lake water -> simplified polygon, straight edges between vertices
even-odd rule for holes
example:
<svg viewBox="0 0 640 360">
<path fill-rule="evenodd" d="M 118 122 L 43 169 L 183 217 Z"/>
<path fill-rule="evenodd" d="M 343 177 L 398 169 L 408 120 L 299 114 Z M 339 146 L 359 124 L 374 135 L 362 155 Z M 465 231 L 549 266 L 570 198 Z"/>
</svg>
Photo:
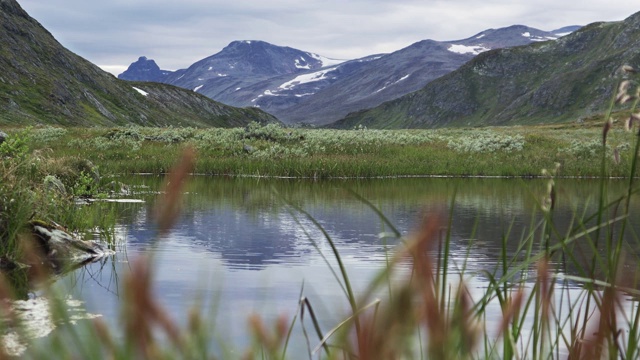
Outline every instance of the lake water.
<svg viewBox="0 0 640 360">
<path fill-rule="evenodd" d="M 158 238 L 152 219 L 153 207 L 162 178 L 150 176 L 140 176 L 124 180 L 131 185 L 131 197 L 145 202 L 115 204 L 121 213 L 116 236 L 118 252 L 115 256 L 75 271 L 56 283 L 56 287 L 71 288 L 75 296 L 84 300 L 87 312 L 100 315 L 115 328 L 119 322 L 121 289 L 119 285 L 130 270 L 131 262 L 140 256 L 154 254 L 154 290 L 160 302 L 178 323 L 185 323 L 189 307 L 200 306 L 206 316 L 215 320 L 218 338 L 230 349 L 241 350 L 248 344 L 246 318 L 254 312 L 271 321 L 282 313 L 292 317 L 296 311 L 301 291 L 312 302 L 325 332 L 345 318 L 349 308 L 343 292 L 321 253 L 335 266 L 335 262 L 325 236 L 298 208 L 308 212 L 332 238 L 340 252 L 356 293 L 361 292 L 375 275 L 386 266 L 386 259 L 397 249 L 398 239 L 381 235 L 392 230 L 370 206 L 357 197 L 361 196 L 381 211 L 403 235 L 408 236 L 416 229 L 422 217 L 440 213 L 446 218 L 452 211 L 450 269 L 466 266 L 467 282 L 472 293 L 488 286 L 482 270 L 493 271 L 497 266 L 503 237 L 507 236 L 507 249 L 510 256 L 517 251 L 518 240 L 540 216 L 537 204 L 546 192 L 546 180 L 413 178 L 394 179 L 314 181 L 283 179 L 234 179 L 219 177 L 193 176 L 188 184 L 181 214 L 174 228 L 162 238 Z M 562 180 L 557 180 L 557 199 L 554 217 L 564 232 L 574 216 L 592 208 L 597 202 L 599 180 Z M 611 180 L 608 192 L 613 199 L 622 193 L 626 182 Z M 291 352 L 307 351 L 297 326 Z M 638 214 L 638 198 L 632 204 L 634 214 Z M 401 268 L 398 279 L 409 272 L 408 268 Z M 640 233 L 637 220 L 632 222 L 636 233 Z M 628 267 L 635 270 L 635 261 L 629 261 Z M 500 309 L 491 309 L 499 320 Z"/>
</svg>

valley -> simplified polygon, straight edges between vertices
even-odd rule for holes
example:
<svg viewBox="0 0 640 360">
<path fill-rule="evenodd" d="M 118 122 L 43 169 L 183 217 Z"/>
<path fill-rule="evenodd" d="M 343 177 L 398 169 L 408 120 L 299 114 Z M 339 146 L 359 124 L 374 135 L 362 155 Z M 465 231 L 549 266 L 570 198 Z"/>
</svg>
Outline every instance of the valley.
<svg viewBox="0 0 640 360">
<path fill-rule="evenodd" d="M 150 3 L 81 2 L 65 7 L 56 3 L 56 14 L 70 15 L 82 30 L 60 42 L 15 0 L 0 0 L 0 300 L 0 358 L 157 359 L 195 358 L 242 359 L 566 358 L 640 357 L 640 245 L 638 221 L 640 139 L 640 12 L 619 21 L 600 22 L 545 31 L 520 24 L 488 29 L 455 41 L 421 40 L 403 48 L 352 59 L 338 59 L 261 40 L 233 40 L 219 51 L 177 71 L 164 70 L 155 60 L 142 55 L 118 78 L 63 46 L 108 23 L 112 35 L 127 27 L 126 39 L 159 37 L 186 45 L 200 40 L 184 38 L 183 26 L 200 18 L 187 10 L 194 2 Z M 248 16 L 261 36 L 317 3 L 273 3 L 229 2 L 197 8 L 197 12 L 214 11 L 234 21 L 220 37 Z M 135 16 L 162 18 L 162 27 L 123 26 Z M 337 17 L 359 31 L 367 28 L 341 13 Z M 222 29 L 220 22 L 202 20 L 195 27 Z M 403 22 L 413 11 L 391 1 L 384 6 L 403 10 Z M 464 11 L 477 19 L 486 14 L 479 6 Z M 432 21 L 437 15 L 437 6 L 427 10 Z M 307 28 L 299 25 L 291 35 L 303 34 Z M 51 10 L 51 2 L 31 2 Z M 91 13 L 78 10 L 91 4 Z"/>
</svg>

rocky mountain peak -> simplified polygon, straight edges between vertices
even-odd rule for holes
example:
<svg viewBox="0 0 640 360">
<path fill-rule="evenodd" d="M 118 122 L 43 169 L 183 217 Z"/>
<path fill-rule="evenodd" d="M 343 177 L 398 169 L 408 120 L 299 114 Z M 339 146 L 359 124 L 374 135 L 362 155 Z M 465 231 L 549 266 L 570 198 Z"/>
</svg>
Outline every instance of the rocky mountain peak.
<svg viewBox="0 0 640 360">
<path fill-rule="evenodd" d="M 310 70 L 322 67 L 322 61 L 312 54 L 293 48 L 274 45 L 264 41 L 254 40 L 238 40 L 232 42 L 215 55 L 203 60 L 203 63 L 207 63 L 215 69 L 221 65 L 223 70 L 239 70 L 272 76 L 299 72 L 302 70 Z"/>
<path fill-rule="evenodd" d="M 130 65 L 127 70 L 118 76 L 118 78 L 125 80 L 151 81 L 156 82 L 160 82 L 170 74 L 170 71 L 162 70 L 160 68 L 153 59 L 149 59 L 145 56 L 141 56 L 138 60 Z"/>
</svg>

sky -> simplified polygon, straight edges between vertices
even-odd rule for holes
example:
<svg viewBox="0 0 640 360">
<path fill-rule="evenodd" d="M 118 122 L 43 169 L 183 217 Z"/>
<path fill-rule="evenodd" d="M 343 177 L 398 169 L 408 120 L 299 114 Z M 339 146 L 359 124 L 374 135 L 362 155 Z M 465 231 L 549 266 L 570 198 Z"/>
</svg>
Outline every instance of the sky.
<svg viewBox="0 0 640 360">
<path fill-rule="evenodd" d="M 287 46 L 336 59 L 353 59 L 375 54 L 393 52 L 421 40 L 430 39 L 442 41 L 468 38 L 484 30 L 519 24 L 549 31 L 570 25 L 584 25 L 598 21 L 620 21 L 640 10 L 640 6 L 629 0 L 585 0 L 577 1 L 555 0 L 485 0 L 481 1 L 461 0 L 195 0 L 18 0 L 19 4 L 48 30 L 67 48 L 113 74 L 119 74 L 142 55 L 155 60 L 162 69 L 175 70 L 187 67 L 197 61 L 218 52 L 234 40 L 262 40 L 276 45 Z"/>
</svg>

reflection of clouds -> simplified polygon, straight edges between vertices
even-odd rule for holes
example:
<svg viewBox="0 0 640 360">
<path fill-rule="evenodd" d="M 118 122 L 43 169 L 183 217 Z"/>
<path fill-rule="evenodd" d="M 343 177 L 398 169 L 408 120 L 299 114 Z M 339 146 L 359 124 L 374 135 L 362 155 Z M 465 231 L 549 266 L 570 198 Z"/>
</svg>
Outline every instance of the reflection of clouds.
<svg viewBox="0 0 640 360">
<path fill-rule="evenodd" d="M 7 326 L 4 330 L 4 334 L 0 337 L 0 341 L 7 354 L 11 356 L 21 356 L 27 349 L 28 343 L 32 340 L 48 336 L 58 325 L 54 322 L 50 311 L 51 307 L 50 300 L 43 297 L 38 297 L 31 299 L 13 301 L 10 306 L 10 310 L 19 322 L 14 326 Z M 69 323 L 75 325 L 77 321 L 96 318 L 102 316 L 88 313 L 82 306 L 83 302 L 69 298 L 55 301 L 61 301 L 68 311 L 68 317 Z"/>
</svg>

